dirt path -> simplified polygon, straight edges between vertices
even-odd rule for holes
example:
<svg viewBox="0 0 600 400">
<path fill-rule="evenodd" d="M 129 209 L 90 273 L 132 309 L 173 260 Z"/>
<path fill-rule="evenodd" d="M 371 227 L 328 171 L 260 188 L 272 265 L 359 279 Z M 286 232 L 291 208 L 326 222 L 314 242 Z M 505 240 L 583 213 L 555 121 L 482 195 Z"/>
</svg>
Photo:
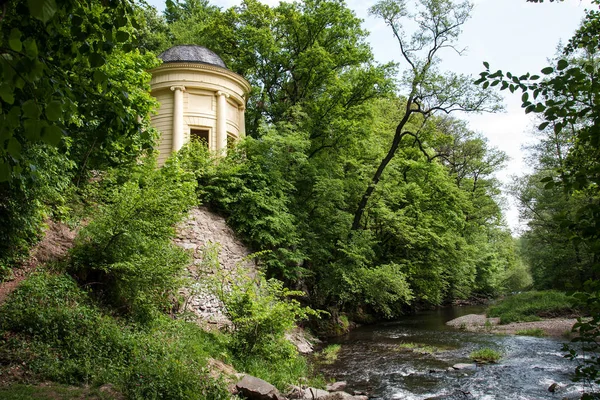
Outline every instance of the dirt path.
<svg viewBox="0 0 600 400">
<path fill-rule="evenodd" d="M 68 251 L 73 245 L 74 239 L 77 233 L 77 229 L 70 229 L 66 224 L 49 221 L 44 238 L 33 247 L 30 257 L 25 261 L 21 267 L 13 269 L 13 277 L 10 281 L 4 282 L 0 282 L 0 304 L 4 302 L 6 299 L 26 277 L 40 265 L 53 261 L 58 260 L 66 255 Z"/>
<path fill-rule="evenodd" d="M 449 321 L 445 324 L 453 327 L 473 332 L 499 333 L 504 334 L 515 334 L 518 330 L 541 329 L 545 332 L 546 336 L 555 337 L 560 337 L 570 333 L 572 327 L 577 320 L 572 318 L 557 318 L 547 319 L 540 321 L 512 323 L 503 325 L 499 325 L 499 318 L 488 318 L 484 315 L 476 314 L 469 314 Z"/>
</svg>

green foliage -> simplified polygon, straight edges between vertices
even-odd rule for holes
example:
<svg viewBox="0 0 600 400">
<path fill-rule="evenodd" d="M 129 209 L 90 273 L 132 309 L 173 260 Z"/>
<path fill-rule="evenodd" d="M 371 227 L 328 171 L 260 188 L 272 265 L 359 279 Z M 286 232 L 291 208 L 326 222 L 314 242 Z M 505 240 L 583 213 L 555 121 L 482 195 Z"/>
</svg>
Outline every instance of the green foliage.
<svg viewBox="0 0 600 400">
<path fill-rule="evenodd" d="M 297 278 L 300 273 L 298 265 L 304 256 L 298 248 L 300 240 L 297 230 L 297 219 L 290 210 L 291 193 L 295 190 L 288 180 L 293 180 L 293 174 L 286 174 L 281 169 L 291 170 L 305 159 L 303 150 L 306 143 L 300 134 L 283 127 L 280 134 L 273 129 L 263 135 L 260 141 L 249 138 L 243 143 L 241 148 L 231 151 L 225 160 L 217 160 L 211 157 L 201 143 L 193 142 L 188 144 L 178 153 L 177 157 L 183 168 L 194 173 L 198 182 L 197 194 L 201 202 L 209 205 L 228 216 L 228 222 L 245 241 L 258 251 L 270 250 L 259 257 L 269 271 L 270 275 L 285 279 Z"/>
<path fill-rule="evenodd" d="M 203 362 L 211 351 L 219 352 L 219 341 L 192 324 L 162 318 L 153 325 L 142 329 L 138 326 L 126 324 L 105 314 L 93 304 L 92 298 L 67 276 L 38 273 L 23 282 L 2 307 L 0 327 L 6 333 L 0 344 L 0 356 L 4 363 L 18 362 L 43 378 L 62 383 L 77 384 L 86 383 L 96 385 L 112 383 L 130 399 L 151 399 L 166 398 L 181 399 L 228 398 L 207 375 Z"/>
<path fill-rule="evenodd" d="M 421 60 L 416 53 L 409 55 L 415 66 L 409 74 L 417 81 L 415 90 L 408 99 L 390 96 L 392 67 L 375 65 L 356 16 L 339 0 L 311 1 L 270 7 L 257 1 L 245 1 L 239 6 L 222 11 L 203 1 L 168 2 L 165 23 L 149 15 L 148 20 L 157 24 L 160 37 L 149 35 L 146 41 L 157 43 L 172 34 L 172 44 L 193 43 L 204 44 L 221 55 L 230 68 L 248 78 L 256 89 L 250 94 L 246 116 L 249 137 L 223 159 L 217 161 L 199 145 L 189 145 L 178 156 L 182 165 L 197 176 L 199 200 L 226 216 L 230 225 L 260 256 L 257 260 L 268 276 L 278 278 L 293 287 L 307 287 L 311 305 L 325 308 L 337 303 L 342 313 L 358 311 L 385 317 L 397 316 L 414 300 L 438 304 L 450 297 L 469 297 L 474 293 L 490 296 L 504 290 L 504 276 L 519 263 L 502 222 L 497 200 L 499 186 L 492 176 L 507 158 L 454 119 L 435 117 L 437 101 L 456 103 L 460 109 L 495 108 L 495 96 L 473 87 L 467 77 L 439 73 L 436 59 Z M 459 12 L 445 13 L 454 3 L 444 2 L 436 9 L 434 2 L 422 2 L 427 25 L 446 24 L 455 16 L 459 25 L 468 18 L 469 6 L 457 5 Z M 403 117 L 403 110 L 410 111 L 399 141 L 394 132 Z M 459 30 L 455 25 L 442 36 L 454 42 Z M 389 156 L 390 146 L 395 147 L 384 171 L 378 167 L 382 158 Z M 411 101 L 432 92 L 418 107 Z M 357 224 L 357 205 L 367 198 L 361 209 Z M 401 81 L 413 88 L 410 79 Z M 378 174 L 375 185 L 371 176 Z"/>
<path fill-rule="evenodd" d="M 496 97 L 472 85 L 468 77 L 450 73 L 439 73 L 438 66 L 440 62 L 439 53 L 445 48 L 454 46 L 461 31 L 461 27 L 469 18 L 472 6 L 469 2 L 457 3 L 450 0 L 435 1 L 423 0 L 417 3 L 418 12 L 414 16 L 409 13 L 403 0 L 381 0 L 369 9 L 370 13 L 381 18 L 391 29 L 398 42 L 400 54 L 409 65 L 401 80 L 402 87 L 406 90 L 406 105 L 399 110 L 401 117 L 394 130 L 393 140 L 388 147 L 384 158 L 380 162 L 362 196 L 354 214 L 352 229 L 357 230 L 362 227 L 362 219 L 371 197 L 383 175 L 405 138 L 412 141 L 429 161 L 438 156 L 429 154 L 423 144 L 426 139 L 427 121 L 438 113 L 448 114 L 457 111 L 473 111 L 496 110 L 498 101 Z M 404 26 L 411 23 L 412 18 L 418 27 L 412 36 L 404 35 Z"/>
<path fill-rule="evenodd" d="M 0 387 L 0 397 L 5 400 L 21 400 L 25 399 L 34 400 L 54 400 L 58 399 L 63 400 L 110 400 L 114 399 L 114 395 L 99 390 L 95 388 L 79 388 L 65 385 L 51 384 L 40 385 L 10 384 L 12 385 Z"/>
<path fill-rule="evenodd" d="M 105 142 L 102 136 L 117 131 L 126 139 L 139 135 L 139 129 L 147 123 L 147 119 L 137 122 L 138 115 L 147 115 L 148 109 L 131 102 L 128 92 L 122 90 L 120 83 L 109 80 L 105 65 L 110 57 L 120 51 L 129 52 L 132 48 L 132 42 L 137 24 L 129 1 L 115 1 L 108 5 L 93 0 L 56 2 L 49 0 L 33 2 L 24 0 L 7 3 L 0 26 L 0 47 L 4 55 L 0 61 L 0 141 L 0 183 L 32 174 L 40 167 L 24 157 L 23 148 L 43 144 L 55 147 L 68 143 L 77 126 L 84 131 L 94 127 L 100 135 L 97 139 L 98 145 Z M 130 113 L 128 107 L 144 112 Z M 113 91 L 112 84 L 119 89 Z"/>
<path fill-rule="evenodd" d="M 276 360 L 290 358 L 296 353 L 293 345 L 285 340 L 285 334 L 295 327 L 296 323 L 305 319 L 310 315 L 319 315 L 313 310 L 303 306 L 296 300 L 289 297 L 303 295 L 303 292 L 287 290 L 281 282 L 274 279 L 267 280 L 261 272 L 251 273 L 241 266 L 232 271 L 228 271 L 215 264 L 216 270 L 213 285 L 215 293 L 224 306 L 226 315 L 231 322 L 232 338 L 231 346 L 234 354 L 239 358 L 255 355 L 259 355 L 266 359 Z"/>
<path fill-rule="evenodd" d="M 478 363 L 495 363 L 499 361 L 502 357 L 501 353 L 493 349 L 487 348 L 481 348 L 470 353 L 470 358 L 474 361 Z"/>
<path fill-rule="evenodd" d="M 562 292 L 554 291 L 530 291 L 506 297 L 497 304 L 489 307 L 486 314 L 490 317 L 500 317 L 500 322 L 503 324 L 514 322 L 523 322 L 539 320 L 542 317 L 555 317 L 573 314 L 576 310 L 573 298 Z"/>
<path fill-rule="evenodd" d="M 302 306 L 293 296 L 302 296 L 302 292 L 286 289 L 281 282 L 274 279 L 267 280 L 261 271 L 251 272 L 241 265 L 231 271 L 223 269 L 211 250 L 207 248 L 209 258 L 206 262 L 212 262 L 212 269 L 215 273 L 210 284 L 217 297 L 224 305 L 224 312 L 231 323 L 229 340 L 227 345 L 233 355 L 233 363 L 236 368 L 264 379 L 284 390 L 290 384 L 300 384 L 300 378 L 312 375 L 306 360 L 299 355 L 294 345 L 286 339 L 285 335 L 293 329 L 298 322 L 319 314 L 310 308 Z"/>
<path fill-rule="evenodd" d="M 485 69 L 476 82 L 484 87 L 499 85 L 500 89 L 521 93 L 521 100 L 525 113 L 535 113 L 540 119 L 539 130 L 543 137 L 533 156 L 537 166 L 535 173 L 525 179 L 518 190 L 525 213 L 530 219 L 530 229 L 525 238 L 525 247 L 532 265 L 534 284 L 539 287 L 555 287 L 581 290 L 589 301 L 588 308 L 593 311 L 591 323 L 578 325 L 581 335 L 579 341 L 591 345 L 581 352 L 591 351 L 590 361 L 576 367 L 575 378 L 590 383 L 596 381 L 600 370 L 595 345 L 598 335 L 596 316 L 598 312 L 598 263 L 600 251 L 600 161 L 600 121 L 597 107 L 600 90 L 597 56 L 600 33 L 600 13 L 596 10 L 588 10 L 580 27 L 565 47 L 561 55 L 538 74 L 519 75 L 500 71 L 492 72 L 488 63 L 484 63 Z M 567 355 L 574 360 L 579 350 L 571 349 Z M 597 397 L 597 393 L 584 393 L 584 398 Z M 598 6 L 600 2 L 594 0 L 593 5 Z"/>
<path fill-rule="evenodd" d="M 70 194 L 70 175 L 68 171 L 72 169 L 73 163 L 66 157 L 47 145 L 26 146 L 23 150 L 23 156 L 40 166 L 35 172 L 18 180 L 0 183 L 0 281 L 3 275 L 1 267 L 6 267 L 6 273 L 12 267 L 28 255 L 30 246 L 38 239 L 44 220 L 52 214 L 58 218 L 64 217 L 59 210 L 64 207 L 67 198 Z"/>
<path fill-rule="evenodd" d="M 160 170 L 156 169 L 152 159 L 142 164 L 131 180 L 118 187 L 108 196 L 107 204 L 100 206 L 94 219 L 80 231 L 73 249 L 68 270 L 111 305 L 138 318 L 150 318 L 152 313 L 157 307 L 165 311 L 170 305 L 169 295 L 178 288 L 180 274 L 188 261 L 187 254 L 171 242 L 174 232 L 174 225 L 182 219 L 187 209 L 195 203 L 194 195 L 195 183 L 192 176 L 184 172 L 175 160 Z"/>
<path fill-rule="evenodd" d="M 157 134 L 149 125 L 149 114 L 156 101 L 148 94 L 149 74 L 145 71 L 158 63 L 154 56 L 143 56 L 131 49 L 137 23 L 130 3 L 126 0 L 113 2 L 109 5 L 96 1 L 63 1 L 58 4 L 52 0 L 22 1 L 6 3 L 0 24 L 0 48 L 3 55 L 0 59 L 0 193 L 0 270 L 6 270 L 28 254 L 29 247 L 40 235 L 43 220 L 52 215 L 62 218 L 69 209 L 64 205 L 78 191 L 69 185 L 70 180 L 80 187 L 84 185 L 91 174 L 115 165 L 133 164 L 140 154 L 153 146 Z"/>
</svg>

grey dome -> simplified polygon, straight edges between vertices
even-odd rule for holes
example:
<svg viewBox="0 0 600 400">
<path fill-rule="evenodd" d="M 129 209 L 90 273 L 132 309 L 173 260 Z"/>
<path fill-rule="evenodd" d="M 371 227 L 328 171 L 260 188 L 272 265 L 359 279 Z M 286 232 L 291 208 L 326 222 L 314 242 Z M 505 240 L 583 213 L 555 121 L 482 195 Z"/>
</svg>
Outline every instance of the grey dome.
<svg viewBox="0 0 600 400">
<path fill-rule="evenodd" d="M 223 68 L 227 68 L 223 60 L 214 52 L 202 46 L 194 45 L 177 45 L 161 53 L 158 57 L 163 60 L 164 63 L 177 62 L 192 62 L 208 64 L 218 66 Z"/>
</svg>

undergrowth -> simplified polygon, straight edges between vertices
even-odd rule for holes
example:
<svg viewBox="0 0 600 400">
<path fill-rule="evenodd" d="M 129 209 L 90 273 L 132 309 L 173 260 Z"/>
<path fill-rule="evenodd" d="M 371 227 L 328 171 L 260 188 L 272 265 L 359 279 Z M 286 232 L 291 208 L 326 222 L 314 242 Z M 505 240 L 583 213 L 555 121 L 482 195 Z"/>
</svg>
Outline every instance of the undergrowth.
<svg viewBox="0 0 600 400">
<path fill-rule="evenodd" d="M 561 292 L 555 291 L 532 291 L 517 294 L 505 298 L 495 305 L 491 306 L 487 309 L 487 313 L 488 317 L 500 317 L 500 324 L 507 324 L 513 322 L 528 322 L 540 320 L 542 318 L 555 317 L 573 314 L 577 311 L 574 305 L 573 298 Z"/>
<path fill-rule="evenodd" d="M 173 244 L 174 226 L 196 202 L 194 177 L 182 167 L 178 159 L 171 159 L 162 169 L 156 169 L 152 161 L 138 165 L 128 176 L 125 184 L 110 185 L 111 176 L 104 177 L 107 190 L 88 225 L 80 231 L 68 260 L 52 272 L 40 270 L 21 283 L 0 308 L 0 366 L 20 366 L 30 378 L 70 385 L 99 385 L 110 383 L 128 399 L 212 400 L 229 399 L 226 384 L 210 377 L 207 364 L 210 357 L 235 365 L 236 370 L 262 378 L 284 390 L 291 383 L 298 384 L 311 373 L 307 362 L 283 336 L 298 320 L 315 313 L 292 298 L 302 293 L 287 290 L 278 280 L 267 280 L 260 272 L 251 278 L 246 274 L 235 277 L 216 274 L 222 284 L 219 293 L 233 328 L 227 333 L 207 333 L 195 324 L 168 316 L 177 300 L 177 289 L 183 285 L 183 273 L 190 256 Z"/>
<path fill-rule="evenodd" d="M 0 360 L 2 364 L 21 363 L 38 377 L 65 384 L 89 384 L 95 386 L 111 382 L 130 399 L 202 399 L 207 398 L 224 399 L 228 396 L 218 383 L 209 377 L 205 365 L 210 353 L 218 353 L 224 346 L 219 337 L 205 332 L 193 324 L 162 317 L 155 319 L 151 325 L 137 325 L 112 316 L 94 304 L 88 292 L 81 289 L 72 278 L 65 275 L 53 275 L 44 272 L 35 274 L 21 284 L 0 309 L 0 327 L 4 333 L 0 346 Z"/>
</svg>

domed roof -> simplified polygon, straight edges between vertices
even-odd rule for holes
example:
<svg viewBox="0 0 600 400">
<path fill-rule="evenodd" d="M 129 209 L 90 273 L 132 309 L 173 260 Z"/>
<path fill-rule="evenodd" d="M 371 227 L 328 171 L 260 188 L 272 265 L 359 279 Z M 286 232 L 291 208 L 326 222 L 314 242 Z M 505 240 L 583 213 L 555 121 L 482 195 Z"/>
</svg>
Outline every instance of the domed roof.
<svg viewBox="0 0 600 400">
<path fill-rule="evenodd" d="M 169 48 L 158 56 L 164 63 L 177 62 L 192 62 L 208 64 L 218 66 L 223 68 L 227 68 L 223 60 L 214 52 L 202 46 L 196 45 L 180 45 Z"/>
</svg>

